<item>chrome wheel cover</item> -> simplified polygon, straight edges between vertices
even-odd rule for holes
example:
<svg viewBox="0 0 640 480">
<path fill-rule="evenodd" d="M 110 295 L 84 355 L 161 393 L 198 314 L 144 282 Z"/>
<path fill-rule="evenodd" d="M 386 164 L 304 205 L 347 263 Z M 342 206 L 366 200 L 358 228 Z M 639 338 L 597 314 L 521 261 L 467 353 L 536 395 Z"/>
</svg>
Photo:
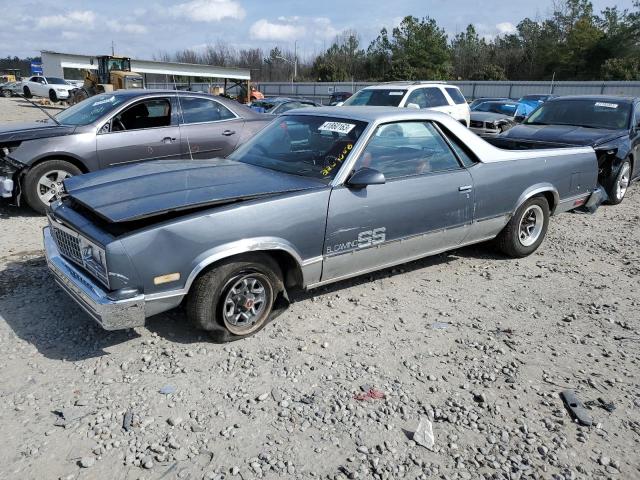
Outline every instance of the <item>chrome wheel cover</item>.
<svg viewBox="0 0 640 480">
<path fill-rule="evenodd" d="M 618 180 L 616 184 L 616 188 L 615 192 L 617 200 L 621 200 L 625 195 L 629 185 L 630 179 L 630 167 L 629 163 L 624 163 L 618 176 Z"/>
<path fill-rule="evenodd" d="M 64 190 L 63 180 L 72 176 L 69 172 L 62 170 L 51 170 L 42 175 L 38 182 L 36 187 L 38 196 L 43 204 L 48 205 L 62 194 Z"/>
<path fill-rule="evenodd" d="M 521 245 L 528 247 L 534 244 L 540 238 L 544 223 L 544 213 L 541 207 L 537 205 L 530 205 L 523 213 L 520 219 L 518 232 Z"/>
<path fill-rule="evenodd" d="M 222 307 L 222 313 L 225 324 L 230 331 L 235 334 L 246 334 L 258 328 L 263 322 L 269 310 L 272 291 L 269 281 L 264 275 L 256 272 L 251 272 L 237 276 L 229 282 Z"/>
</svg>

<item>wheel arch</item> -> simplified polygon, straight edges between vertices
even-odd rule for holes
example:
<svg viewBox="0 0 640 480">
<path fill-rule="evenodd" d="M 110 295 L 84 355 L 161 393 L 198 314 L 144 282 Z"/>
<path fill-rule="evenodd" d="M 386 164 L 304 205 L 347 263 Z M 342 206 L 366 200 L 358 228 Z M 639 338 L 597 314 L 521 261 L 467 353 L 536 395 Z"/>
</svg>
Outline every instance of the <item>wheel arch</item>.
<svg viewBox="0 0 640 480">
<path fill-rule="evenodd" d="M 83 162 L 78 158 L 72 155 L 61 153 L 63 154 L 47 155 L 39 158 L 29 165 L 29 169 L 33 168 L 40 164 L 50 161 L 59 160 L 66 161 L 72 164 L 81 170 L 83 174 L 89 172 L 89 170 Z"/>
<path fill-rule="evenodd" d="M 202 254 L 195 259 L 193 266 L 186 280 L 184 288 L 185 292 L 189 291 L 195 279 L 221 262 L 249 254 L 261 253 L 270 256 L 282 269 L 284 287 L 296 287 L 303 286 L 305 282 L 303 267 L 304 263 L 300 255 L 294 247 L 285 240 L 266 237 L 255 239 L 246 239 L 216 247 Z"/>
<path fill-rule="evenodd" d="M 549 205 L 549 211 L 552 216 L 559 202 L 559 195 L 557 190 L 551 183 L 545 183 L 539 184 L 530 187 L 521 195 L 512 211 L 513 216 L 523 204 L 530 199 L 537 196 L 543 196 L 547 201 Z"/>
</svg>

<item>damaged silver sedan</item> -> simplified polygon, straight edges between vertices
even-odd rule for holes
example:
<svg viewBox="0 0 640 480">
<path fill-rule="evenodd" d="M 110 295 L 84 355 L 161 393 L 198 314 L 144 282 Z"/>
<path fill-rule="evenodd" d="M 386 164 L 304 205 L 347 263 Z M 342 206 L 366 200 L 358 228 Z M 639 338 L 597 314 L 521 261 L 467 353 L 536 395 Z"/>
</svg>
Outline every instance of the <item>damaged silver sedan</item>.
<svg viewBox="0 0 640 480">
<path fill-rule="evenodd" d="M 152 162 L 99 171 L 65 180 L 66 197 L 52 205 L 44 235 L 48 264 L 59 285 L 106 330 L 142 326 L 148 317 L 185 304 L 187 317 L 196 327 L 212 332 L 217 340 L 230 340 L 257 332 L 273 317 L 291 288 L 311 288 L 492 238 L 507 256 L 522 257 L 533 253 L 544 239 L 551 216 L 583 206 L 596 207 L 601 198 L 597 183 L 597 160 L 591 147 L 514 151 L 496 148 L 478 137 L 450 117 L 437 112 L 375 108 L 346 107 L 294 110 L 280 117 L 226 159 Z"/>
</svg>

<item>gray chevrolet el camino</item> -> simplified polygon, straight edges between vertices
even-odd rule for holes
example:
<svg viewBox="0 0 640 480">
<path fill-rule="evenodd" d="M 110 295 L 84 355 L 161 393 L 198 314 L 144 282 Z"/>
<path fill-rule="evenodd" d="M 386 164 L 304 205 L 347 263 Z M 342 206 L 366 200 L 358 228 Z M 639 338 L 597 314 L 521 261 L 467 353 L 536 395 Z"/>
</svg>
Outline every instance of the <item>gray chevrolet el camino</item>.
<svg viewBox="0 0 640 480">
<path fill-rule="evenodd" d="M 543 241 L 551 215 L 586 205 L 596 207 L 601 200 L 596 155 L 590 147 L 513 151 L 493 147 L 448 116 L 438 112 L 365 107 L 327 108 L 288 111 L 226 159 L 150 162 L 99 171 L 65 180 L 66 197 L 52 204 L 44 237 L 48 264 L 58 284 L 106 330 L 143 326 L 146 318 L 184 304 L 188 319 L 198 328 L 211 331 L 218 340 L 230 340 L 251 334 L 265 325 L 290 288 L 310 288 L 473 243 L 496 239 L 497 245 L 510 257 L 531 255 Z"/>
</svg>

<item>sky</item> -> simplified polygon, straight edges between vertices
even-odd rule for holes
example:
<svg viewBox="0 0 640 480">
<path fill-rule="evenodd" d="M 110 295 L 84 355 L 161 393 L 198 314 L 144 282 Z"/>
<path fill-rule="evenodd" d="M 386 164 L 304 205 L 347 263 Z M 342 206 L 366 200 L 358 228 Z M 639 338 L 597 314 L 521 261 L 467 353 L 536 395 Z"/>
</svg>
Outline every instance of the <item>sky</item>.
<svg viewBox="0 0 640 480">
<path fill-rule="evenodd" d="M 376 37 L 382 27 L 393 28 L 406 15 L 435 18 L 451 37 L 473 23 L 480 34 L 488 38 L 514 31 L 516 24 L 524 17 L 543 19 L 552 11 L 552 0 L 535 1 L 527 0 L 493 1 L 451 0 L 447 2 L 427 0 L 325 0 L 319 1 L 265 0 L 100 0 L 3 0 L 0 18 L 0 56 L 37 56 L 41 50 L 97 55 L 110 53 L 112 40 L 117 54 L 150 60 L 162 52 L 172 53 L 185 49 L 201 49 L 220 40 L 238 49 L 260 47 L 267 50 L 275 46 L 293 50 L 295 43 L 302 58 L 321 53 L 340 32 L 351 28 L 358 32 L 365 47 Z M 608 6 L 631 9 L 633 0 L 593 0 L 594 10 L 599 11 Z"/>
</svg>

